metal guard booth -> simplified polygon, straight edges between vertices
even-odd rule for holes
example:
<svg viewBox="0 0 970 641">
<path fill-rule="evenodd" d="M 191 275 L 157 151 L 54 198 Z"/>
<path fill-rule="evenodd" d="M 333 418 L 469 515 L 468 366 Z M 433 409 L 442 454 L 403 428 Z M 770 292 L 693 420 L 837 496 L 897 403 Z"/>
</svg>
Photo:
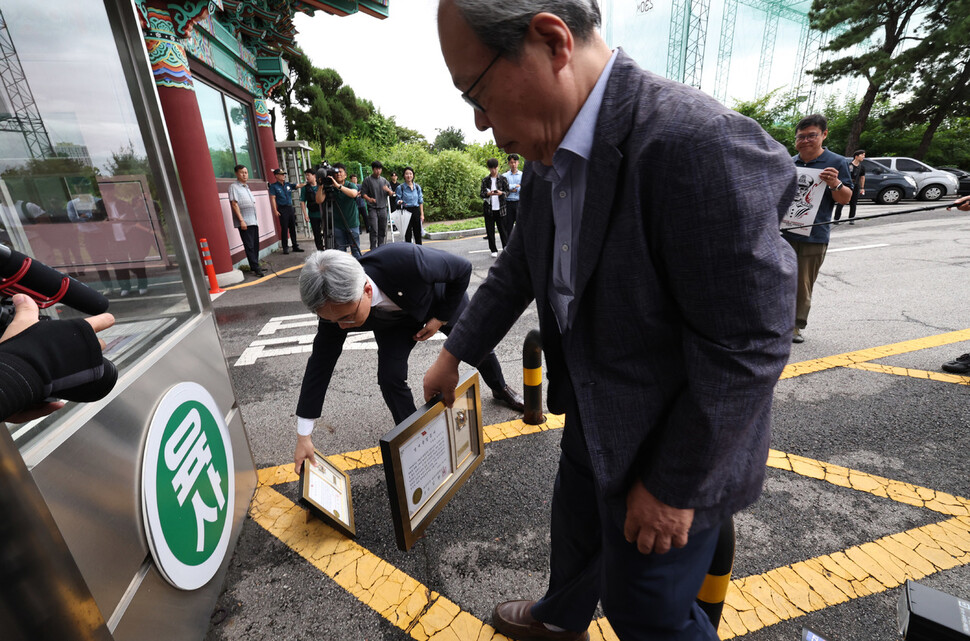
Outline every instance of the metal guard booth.
<svg viewBox="0 0 970 641">
<path fill-rule="evenodd" d="M 101 402 L 69 405 L 43 420 L 3 426 L 11 458 L 0 461 L 5 470 L 25 465 L 40 500 L 29 502 L 45 517 L 30 520 L 48 524 L 88 593 L 91 618 L 101 620 L 111 639 L 139 641 L 203 638 L 256 484 L 254 464 L 204 280 L 198 240 L 207 237 L 216 271 L 230 281 L 243 252 L 229 217 L 225 194 L 234 164 L 247 164 L 260 205 L 261 248 L 270 250 L 278 238 L 269 218 L 265 179 L 278 161 L 265 100 L 287 80 L 283 53 L 292 53 L 294 12 L 387 16 L 387 0 L 227 0 L 170 2 L 110 0 L 74 0 L 54 5 L 34 0 L 4 0 L 0 8 L 0 242 L 71 275 L 108 295 L 117 324 L 102 335 L 121 376 L 113 392 Z M 37 585 L 59 582 L 57 563 L 47 563 Z M 49 311 L 62 319 L 80 315 L 58 305 Z"/>
</svg>

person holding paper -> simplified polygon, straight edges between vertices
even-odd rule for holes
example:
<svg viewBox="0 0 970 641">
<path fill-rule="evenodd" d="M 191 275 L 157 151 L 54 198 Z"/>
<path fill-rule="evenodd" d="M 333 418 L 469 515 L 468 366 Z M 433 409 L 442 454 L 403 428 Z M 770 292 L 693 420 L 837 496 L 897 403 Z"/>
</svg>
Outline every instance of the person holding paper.
<svg viewBox="0 0 970 641">
<path fill-rule="evenodd" d="M 811 176 L 818 183 L 820 196 L 817 200 L 815 218 L 805 221 L 809 224 L 831 221 L 834 204 L 847 205 L 854 194 L 848 159 L 823 148 L 823 143 L 828 136 L 827 120 L 823 115 L 815 114 L 803 118 L 796 127 L 795 145 L 798 152 L 793 159 L 799 171 L 799 184 Z M 795 250 L 798 263 L 797 287 L 793 343 L 802 343 L 804 338 L 801 332 L 807 325 L 813 287 L 826 253 L 830 234 L 830 224 L 800 230 L 796 227 L 783 230 L 782 234 Z M 812 191 L 802 195 L 802 201 L 810 201 Z"/>
</svg>

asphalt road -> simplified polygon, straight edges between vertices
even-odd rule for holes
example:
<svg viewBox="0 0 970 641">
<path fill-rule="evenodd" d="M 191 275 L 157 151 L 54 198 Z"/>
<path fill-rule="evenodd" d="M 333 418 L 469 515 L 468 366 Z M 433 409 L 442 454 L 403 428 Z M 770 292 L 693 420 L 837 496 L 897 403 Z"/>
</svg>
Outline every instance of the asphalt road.
<svg viewBox="0 0 970 641">
<path fill-rule="evenodd" d="M 760 502 L 736 517 L 738 546 L 733 575 L 739 595 L 761 594 L 765 607 L 746 610 L 748 601 L 729 595 L 732 626 L 722 626 L 721 635 L 757 640 L 798 639 L 803 625 L 833 640 L 878 641 L 897 639 L 895 616 L 900 582 L 912 569 L 926 585 L 970 599 L 970 520 L 964 519 L 970 495 L 968 379 L 933 379 L 941 363 L 970 350 L 970 333 L 949 335 L 970 326 L 966 301 L 970 264 L 970 215 L 936 211 L 836 226 L 816 289 L 805 343 L 793 346 L 789 369 L 776 388 L 772 445 L 776 452 Z M 409 553 L 396 549 L 382 465 L 359 464 L 351 473 L 358 546 L 347 543 L 321 526 L 279 517 L 296 498 L 296 484 L 281 476 L 258 494 L 258 504 L 244 526 L 207 639 L 474 639 L 496 601 L 542 595 L 547 578 L 549 500 L 558 456 L 558 429 L 519 435 L 513 422 L 506 438 L 487 444 L 485 461 Z M 303 323 L 296 282 L 301 254 L 273 255 L 267 260 L 279 276 L 225 293 L 213 303 L 257 468 L 291 467 L 296 425 L 293 413 L 307 353 L 299 350 L 315 329 Z M 313 442 L 327 455 L 371 449 L 393 425 L 376 386 L 376 351 L 365 335 L 341 357 Z M 531 307 L 496 350 L 510 384 L 521 389 L 521 347 L 525 334 L 538 323 Z M 481 236 L 432 245 L 468 257 L 474 265 L 472 289 L 480 283 L 493 261 Z M 438 340 L 416 346 L 409 365 L 411 387 L 419 397 L 422 376 L 441 346 Z M 957 532 L 941 547 L 948 557 L 927 566 L 934 528 L 932 524 L 955 519 Z M 880 560 L 870 542 L 888 537 L 890 545 L 912 545 L 910 565 Z M 483 394 L 484 424 L 513 421 L 518 415 L 495 403 Z M 804 568 L 843 564 L 816 583 Z M 859 217 L 895 209 L 861 204 Z M 854 584 L 835 594 L 829 587 Z M 896 211 L 922 205 L 904 202 Z M 948 513 L 934 497 L 954 507 Z M 595 629 L 594 638 L 611 638 Z"/>
</svg>

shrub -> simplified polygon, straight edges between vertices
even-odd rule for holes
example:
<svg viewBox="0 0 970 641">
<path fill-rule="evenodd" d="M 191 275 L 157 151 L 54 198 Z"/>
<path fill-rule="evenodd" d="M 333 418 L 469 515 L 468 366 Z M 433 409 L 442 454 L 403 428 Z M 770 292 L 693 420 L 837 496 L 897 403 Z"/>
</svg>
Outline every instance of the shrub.
<svg viewBox="0 0 970 641">
<path fill-rule="evenodd" d="M 477 197 L 480 178 L 483 172 L 466 153 L 456 150 L 444 150 L 434 156 L 430 170 L 424 174 L 423 180 L 417 180 L 423 186 L 425 201 L 433 207 L 430 217 L 426 206 L 426 220 L 449 220 L 466 218 L 475 213 L 469 210 L 470 195 Z"/>
</svg>

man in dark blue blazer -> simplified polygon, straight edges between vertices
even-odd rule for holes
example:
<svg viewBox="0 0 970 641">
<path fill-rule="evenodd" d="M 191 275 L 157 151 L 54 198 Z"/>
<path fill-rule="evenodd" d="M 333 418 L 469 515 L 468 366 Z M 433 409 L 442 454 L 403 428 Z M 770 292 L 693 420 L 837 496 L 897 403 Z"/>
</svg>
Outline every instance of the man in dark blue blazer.
<svg viewBox="0 0 970 641">
<path fill-rule="evenodd" d="M 765 473 L 773 389 L 788 357 L 793 326 L 795 262 L 791 248 L 780 238 L 779 224 L 795 192 L 795 172 L 786 151 L 757 125 L 698 91 L 643 71 L 620 50 L 612 52 L 596 31 L 601 18 L 595 1 L 491 3 L 480 0 L 441 0 L 438 16 L 441 48 L 455 84 L 473 109 L 478 128 L 491 128 L 498 146 L 527 157 L 516 231 L 447 340 L 438 359 L 425 378 L 425 393 L 453 398 L 458 360 L 475 362 L 493 347 L 534 299 L 537 306 L 549 378 L 548 409 L 566 415 L 559 471 L 553 491 L 549 590 L 538 602 L 528 600 L 499 603 L 492 616 L 496 629 L 514 639 L 582 640 L 599 601 L 619 639 L 717 639 L 716 632 L 694 601 L 710 563 L 720 523 L 758 498 Z"/>
<path fill-rule="evenodd" d="M 315 253 L 308 258 L 301 272 L 300 290 L 303 303 L 321 318 L 304 375 L 296 413 L 298 420 L 298 441 L 294 459 L 297 473 L 304 459 L 313 454 L 311 435 L 315 419 L 320 416 L 327 389 L 349 330 L 373 331 L 378 347 L 378 384 L 395 423 L 399 423 L 416 411 L 413 394 L 407 383 L 408 358 L 416 342 L 429 339 L 438 331 L 448 334 L 468 302 L 467 289 L 472 269 L 469 260 L 446 252 L 407 243 L 396 243 L 382 246 L 364 255 L 359 262 L 345 252 L 330 250 Z M 523 411 L 523 398 L 507 385 L 495 354 L 490 351 L 475 361 L 484 382 L 492 391 L 495 399 L 518 411 Z"/>
</svg>

